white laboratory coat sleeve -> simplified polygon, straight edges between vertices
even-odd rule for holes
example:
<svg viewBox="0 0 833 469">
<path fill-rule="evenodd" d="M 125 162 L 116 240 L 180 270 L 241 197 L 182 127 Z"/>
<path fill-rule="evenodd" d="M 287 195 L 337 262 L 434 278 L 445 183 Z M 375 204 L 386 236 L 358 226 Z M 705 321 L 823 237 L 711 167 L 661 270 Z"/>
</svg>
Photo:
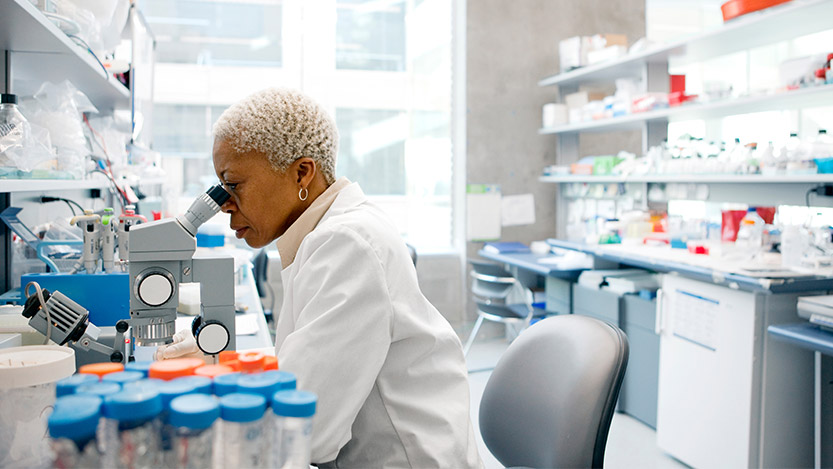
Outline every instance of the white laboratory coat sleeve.
<svg viewBox="0 0 833 469">
<path fill-rule="evenodd" d="M 284 282 L 285 297 L 276 333 L 279 368 L 297 374 L 298 388 L 315 392 L 319 397 L 313 428 L 312 462 L 327 462 L 336 459 L 340 449 L 351 439 L 351 426 L 374 387 L 391 343 L 394 312 L 382 263 L 370 243 L 348 226 L 338 226 L 325 230 L 314 230 L 303 241 L 292 264 L 285 269 Z"/>
</svg>

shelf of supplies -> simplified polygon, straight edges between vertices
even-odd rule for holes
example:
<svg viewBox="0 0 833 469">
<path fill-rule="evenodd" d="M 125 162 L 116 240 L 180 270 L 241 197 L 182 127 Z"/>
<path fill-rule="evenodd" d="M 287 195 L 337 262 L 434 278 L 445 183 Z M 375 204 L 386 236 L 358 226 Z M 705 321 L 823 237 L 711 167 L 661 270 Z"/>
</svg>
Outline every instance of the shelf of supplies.
<svg viewBox="0 0 833 469">
<path fill-rule="evenodd" d="M 0 5 L 0 50 L 11 51 L 12 78 L 16 80 L 21 79 L 58 82 L 68 79 L 81 91 L 85 93 L 98 110 L 105 113 L 115 109 L 129 109 L 129 90 L 109 74 L 102 67 L 88 51 L 78 46 L 63 32 L 28 0 L 1 0 Z"/>
<path fill-rule="evenodd" d="M 583 132 L 603 132 L 641 129 L 645 122 L 660 121 L 706 119 L 748 113 L 822 106 L 833 104 L 833 85 L 819 86 L 766 95 L 749 96 L 709 103 L 685 105 L 612 118 L 569 124 L 556 127 L 539 129 L 539 134 L 563 134 Z"/>
<path fill-rule="evenodd" d="M 93 179 L 76 180 L 68 179 L 0 179 L 0 193 L 15 192 L 34 192 L 64 190 L 105 189 L 109 187 L 109 180 L 103 177 L 97 177 Z M 163 176 L 158 178 L 148 178 L 140 180 L 139 184 L 144 186 L 153 185 L 161 185 L 167 181 Z"/>
<path fill-rule="evenodd" d="M 590 184 L 597 183 L 687 183 L 714 184 L 733 184 L 737 183 L 750 184 L 800 184 L 833 183 L 833 174 L 780 175 L 750 175 L 728 174 L 689 174 L 685 175 L 671 174 L 655 174 L 657 175 L 603 176 L 579 175 L 563 175 L 541 176 L 538 181 L 554 183 L 586 183 Z"/>
<path fill-rule="evenodd" d="M 682 65 L 770 44 L 826 30 L 833 29 L 833 24 L 829 20 L 833 15 L 833 0 L 808 0 L 791 2 L 738 18 L 712 30 L 704 32 L 689 38 L 618 59 L 585 67 L 539 80 L 539 86 L 570 85 L 605 82 L 610 83 L 617 78 L 628 76 L 640 77 L 646 64 L 672 61 L 672 65 Z"/>
</svg>

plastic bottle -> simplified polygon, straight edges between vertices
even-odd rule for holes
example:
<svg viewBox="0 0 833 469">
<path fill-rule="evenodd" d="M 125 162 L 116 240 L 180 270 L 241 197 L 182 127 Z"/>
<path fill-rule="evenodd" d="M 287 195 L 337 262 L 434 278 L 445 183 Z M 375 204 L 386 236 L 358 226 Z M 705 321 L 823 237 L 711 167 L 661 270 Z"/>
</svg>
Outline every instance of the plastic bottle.
<svg viewBox="0 0 833 469">
<path fill-rule="evenodd" d="M 757 213 L 755 207 L 750 207 L 741 221 L 737 236 L 736 245 L 740 248 L 753 256 L 759 253 L 763 245 L 763 238 L 765 226 L 765 221 Z"/>
<path fill-rule="evenodd" d="M 208 394 L 212 394 L 212 380 L 209 378 L 201 376 L 187 376 L 185 377 L 177 378 L 171 381 L 172 382 L 184 383 L 192 387 L 196 393 Z"/>
<path fill-rule="evenodd" d="M 269 401 L 274 393 L 283 390 L 291 390 L 296 388 L 296 377 L 291 373 L 283 371 L 268 371 L 250 375 L 241 375 L 237 383 L 237 392 L 241 392 L 257 394 L 261 395 Z"/>
<path fill-rule="evenodd" d="M 156 386 L 162 400 L 163 409 L 159 417 L 160 423 L 160 447 L 162 463 L 162 467 L 177 467 L 177 457 L 174 442 L 176 433 L 176 429 L 170 422 L 170 404 L 175 398 L 196 392 L 193 385 L 187 381 L 177 379 L 169 381 L 162 381 Z"/>
<path fill-rule="evenodd" d="M 141 372 L 137 371 L 123 371 L 121 372 L 111 373 L 104 376 L 101 379 L 102 382 L 112 382 L 120 384 L 123 388 L 125 384 L 135 382 L 144 379 L 145 377 Z"/>
<path fill-rule="evenodd" d="M 58 468 L 93 468 L 101 466 L 101 455 L 99 451 L 96 438 L 101 412 L 102 398 L 91 395 L 68 395 L 58 399 L 55 403 L 53 411 L 48 420 L 53 467 Z"/>
<path fill-rule="evenodd" d="M 116 394 L 122 391 L 122 388 L 120 384 L 113 382 L 94 382 L 86 384 L 77 387 L 75 391 L 76 394 L 86 394 L 98 396 L 103 399 L 110 395 Z"/>
<path fill-rule="evenodd" d="M 238 381 L 241 376 L 240 372 L 235 372 L 216 376 L 213 379 L 213 393 L 218 396 L 224 396 L 231 393 L 237 392 L 237 387 Z"/>
<path fill-rule="evenodd" d="M 203 394 L 189 394 L 172 399 L 171 404 L 170 423 L 177 428 L 174 444 L 178 462 L 177 467 L 201 469 L 213 467 L 212 451 L 214 440 L 214 424 L 220 416 L 220 408 L 218 399 L 214 396 Z"/>
<path fill-rule="evenodd" d="M 100 382 L 97 376 L 88 374 L 77 374 L 61 380 L 56 383 L 56 397 L 61 397 L 67 395 L 75 394 L 77 387 L 87 384 L 96 383 Z"/>
<path fill-rule="evenodd" d="M 131 387 L 131 388 L 107 397 L 104 401 L 103 410 L 104 418 L 104 430 L 102 434 L 104 438 L 102 467 L 139 469 L 159 467 L 161 461 L 159 424 L 158 417 L 162 410 L 162 400 L 158 392 L 147 387 Z"/>
<path fill-rule="evenodd" d="M 257 468 L 266 467 L 269 443 L 266 438 L 264 414 L 266 410 L 266 399 L 260 395 L 244 393 L 231 393 L 220 398 L 221 418 L 218 441 L 220 466 L 227 468 Z"/>
<path fill-rule="evenodd" d="M 290 390 L 292 391 L 279 391 L 272 396 L 272 410 L 275 416 L 274 420 L 273 453 L 270 463 L 270 467 L 307 469 L 311 464 L 312 419 L 316 411 L 317 396 L 313 393 L 306 391 Z"/>
<path fill-rule="evenodd" d="M 0 154 L 6 157 L 12 165 L 20 167 L 20 159 L 24 157 L 23 150 L 25 150 L 24 146 L 29 142 L 31 132 L 29 123 L 26 119 L 20 112 L 17 105 L 17 96 L 13 94 L 7 94 L 3 93 L 0 97 Z"/>
</svg>

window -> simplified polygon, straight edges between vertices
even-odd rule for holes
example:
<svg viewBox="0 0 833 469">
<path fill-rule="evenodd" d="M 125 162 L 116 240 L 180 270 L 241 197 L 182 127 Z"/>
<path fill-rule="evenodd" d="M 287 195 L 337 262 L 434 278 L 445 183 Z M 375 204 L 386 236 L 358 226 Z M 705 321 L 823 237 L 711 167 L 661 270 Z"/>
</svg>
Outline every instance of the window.
<svg viewBox="0 0 833 469">
<path fill-rule="evenodd" d="M 324 105 L 336 120 L 341 138 L 336 174 L 360 183 L 365 193 L 391 215 L 405 239 L 422 250 L 448 250 L 452 247 L 451 54 L 452 2 L 445 0 L 184 0 L 143 0 L 140 4 L 157 38 L 153 147 L 161 152 L 166 169 L 179 180 L 185 205 L 215 179 L 210 158 L 211 127 L 224 108 L 247 95 L 269 86 L 285 86 L 301 89 Z"/>
</svg>

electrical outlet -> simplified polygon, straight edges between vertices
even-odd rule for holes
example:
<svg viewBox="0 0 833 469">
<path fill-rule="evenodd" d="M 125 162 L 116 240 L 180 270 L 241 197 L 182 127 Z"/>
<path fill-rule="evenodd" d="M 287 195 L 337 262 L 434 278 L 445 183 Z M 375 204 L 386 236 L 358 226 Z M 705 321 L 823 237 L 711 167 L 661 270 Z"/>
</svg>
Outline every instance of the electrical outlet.
<svg viewBox="0 0 833 469">
<path fill-rule="evenodd" d="M 95 199 L 101 198 L 102 195 L 101 190 L 102 189 L 94 188 L 92 189 L 90 189 L 90 198 Z"/>
</svg>

